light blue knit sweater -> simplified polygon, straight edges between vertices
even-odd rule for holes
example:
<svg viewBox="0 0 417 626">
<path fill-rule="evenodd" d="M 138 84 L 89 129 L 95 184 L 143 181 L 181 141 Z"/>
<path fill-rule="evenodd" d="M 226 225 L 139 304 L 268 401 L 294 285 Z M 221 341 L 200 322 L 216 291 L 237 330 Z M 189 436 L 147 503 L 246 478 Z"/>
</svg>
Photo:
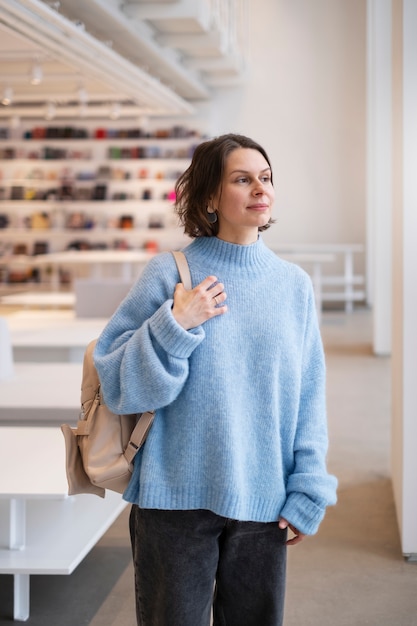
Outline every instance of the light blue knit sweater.
<svg viewBox="0 0 417 626">
<path fill-rule="evenodd" d="M 226 287 L 228 312 L 186 332 L 173 318 L 171 310 L 174 286 L 179 280 L 174 260 L 170 253 L 163 253 L 151 260 L 100 336 L 95 353 L 95 361 L 101 381 L 105 401 L 114 413 L 130 413 L 157 408 L 155 420 L 145 445 L 136 458 L 133 476 L 123 497 L 143 508 L 170 509 L 207 509 L 231 519 L 267 522 L 285 518 L 303 533 L 312 534 L 316 532 L 328 505 L 336 502 L 336 479 L 326 471 L 327 433 L 325 398 L 325 366 L 311 283 L 307 274 L 297 266 L 280 259 L 268 249 L 261 238 L 254 244 L 241 246 L 210 237 L 195 239 L 185 250 L 194 286 L 210 275 L 215 275 Z"/>
</svg>

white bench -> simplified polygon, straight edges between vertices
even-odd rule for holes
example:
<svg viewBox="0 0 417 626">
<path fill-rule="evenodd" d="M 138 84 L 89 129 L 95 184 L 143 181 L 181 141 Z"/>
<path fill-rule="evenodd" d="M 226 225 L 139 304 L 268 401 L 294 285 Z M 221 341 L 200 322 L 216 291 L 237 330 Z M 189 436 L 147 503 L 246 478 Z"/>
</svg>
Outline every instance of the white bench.
<svg viewBox="0 0 417 626">
<path fill-rule="evenodd" d="M 342 257 L 342 273 L 331 275 L 323 275 L 321 278 L 322 292 L 321 291 L 322 302 L 335 301 L 341 301 L 345 303 L 345 308 L 346 312 L 351 312 L 355 302 L 366 300 L 366 293 L 364 288 L 358 290 L 358 287 L 365 285 L 365 277 L 361 274 L 355 274 L 354 267 L 354 259 L 355 255 L 364 253 L 364 246 L 361 244 L 284 244 L 276 247 L 275 252 L 280 255 L 282 254 L 293 255 L 306 253 L 317 254 L 330 254 Z M 333 287 L 341 287 L 341 290 L 334 290 Z"/>
<path fill-rule="evenodd" d="M 71 574 L 78 565 L 121 513 L 126 505 L 119 494 L 107 492 L 104 499 L 91 495 L 67 496 L 67 484 L 65 470 L 64 438 L 59 428 L 25 427 L 0 427 L 0 573 L 14 575 L 14 620 L 25 621 L 30 617 L 30 574 Z"/>
</svg>

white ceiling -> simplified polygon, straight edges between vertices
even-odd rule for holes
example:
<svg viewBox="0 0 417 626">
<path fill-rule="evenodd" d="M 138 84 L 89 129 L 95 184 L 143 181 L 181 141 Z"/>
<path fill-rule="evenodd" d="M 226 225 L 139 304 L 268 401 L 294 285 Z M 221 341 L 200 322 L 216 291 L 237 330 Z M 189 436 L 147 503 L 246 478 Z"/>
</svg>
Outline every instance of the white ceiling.
<svg viewBox="0 0 417 626">
<path fill-rule="evenodd" d="M 0 117 L 72 117 L 76 115 L 100 117 L 130 117 L 140 115 L 172 115 L 192 113 L 195 101 L 209 99 L 215 89 L 241 81 L 245 73 L 246 23 L 246 0 L 177 0 L 155 1 L 126 0 L 0 0 L 0 101 L 5 94 L 11 96 L 11 104 L 0 103 Z M 30 76 L 34 65 L 40 66 L 43 75 L 40 84 L 31 84 Z"/>
</svg>

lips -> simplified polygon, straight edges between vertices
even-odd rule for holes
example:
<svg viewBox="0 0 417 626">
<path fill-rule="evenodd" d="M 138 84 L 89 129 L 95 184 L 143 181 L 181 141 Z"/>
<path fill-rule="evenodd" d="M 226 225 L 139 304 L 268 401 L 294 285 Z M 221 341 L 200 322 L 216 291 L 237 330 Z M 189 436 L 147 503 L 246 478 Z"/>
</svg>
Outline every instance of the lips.
<svg viewBox="0 0 417 626">
<path fill-rule="evenodd" d="M 249 204 L 248 209 L 259 211 L 263 211 L 268 209 L 269 207 L 270 206 L 264 203 L 256 203 L 258 204 L 250 205 Z"/>
</svg>

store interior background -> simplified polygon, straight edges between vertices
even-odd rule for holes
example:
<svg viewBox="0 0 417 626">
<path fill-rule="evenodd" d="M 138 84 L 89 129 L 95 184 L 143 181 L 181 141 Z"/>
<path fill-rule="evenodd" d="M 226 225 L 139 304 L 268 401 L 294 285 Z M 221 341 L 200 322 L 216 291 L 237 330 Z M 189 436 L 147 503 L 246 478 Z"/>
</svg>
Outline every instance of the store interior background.
<svg viewBox="0 0 417 626">
<path fill-rule="evenodd" d="M 360 243 L 367 252 L 355 259 L 355 269 L 366 276 L 366 299 L 354 309 L 368 323 L 370 348 L 377 359 L 391 359 L 395 366 L 391 375 L 391 475 L 401 547 L 398 556 L 417 554 L 417 501 L 415 493 L 417 470 L 414 452 L 417 430 L 412 390 L 415 383 L 417 334 L 412 325 L 417 313 L 417 287 L 413 286 L 412 269 L 415 265 L 417 229 L 411 210 L 416 196 L 410 164 L 415 163 L 416 128 L 410 112 L 417 101 L 411 86 L 417 84 L 416 53 L 413 43 L 417 16 L 411 0 L 248 0 L 234 3 L 244 8 L 241 67 L 232 75 L 207 82 L 207 98 L 183 98 L 187 105 L 175 101 L 179 91 L 173 91 L 173 103 L 183 110 L 174 115 L 159 113 L 156 117 L 145 107 L 134 115 L 113 119 L 101 117 L 29 118 L 19 116 L 21 126 L 11 125 L 13 106 L 0 108 L 0 126 L 10 125 L 12 134 L 34 126 L 68 124 L 93 129 L 98 127 L 123 128 L 145 123 L 152 129 L 180 124 L 210 136 L 231 132 L 246 134 L 260 142 L 267 150 L 272 162 L 276 192 L 275 215 L 277 222 L 263 237 L 272 248 L 289 243 Z M 0 42 L 0 76 L 4 78 L 11 67 Z M 91 4 L 108 4 L 119 10 L 117 0 L 95 0 Z M 8 7 L 8 1 L 0 3 L 0 26 Z M 211 3 L 200 0 L 189 4 L 203 6 Z M 147 3 L 133 2 L 126 3 L 134 8 Z M 413 626 L 412 617 L 400 626 Z M 171 2 L 164 6 L 181 5 L 187 2 Z M 22 5 L 30 6 L 31 1 L 21 1 Z M 42 84 L 32 88 L 42 92 Z M 391 306 L 394 291 L 396 307 Z M 388 161 L 381 164 L 381 153 Z M 382 53 L 375 42 L 381 42 Z M 74 12 L 78 3 L 72 2 Z"/>
<path fill-rule="evenodd" d="M 266 147 L 273 163 L 277 190 L 276 213 L 278 224 L 270 233 L 271 242 L 365 242 L 366 208 L 366 16 L 366 3 L 362 0 L 311 3 L 307 2 L 277 2 L 263 0 L 259 3 L 241 2 L 246 9 L 241 36 L 241 68 L 231 76 L 228 87 L 228 74 L 219 88 L 205 85 L 208 98 L 189 100 L 191 113 L 170 118 L 148 116 L 148 122 L 154 126 L 181 123 L 210 135 L 226 132 L 241 132 L 254 138 Z M 57 116 L 49 125 L 68 122 L 93 128 L 105 124 L 109 127 L 138 124 L 140 114 L 125 120 L 78 118 L 67 120 Z M 47 88 L 53 92 L 53 86 L 46 79 L 43 84 L 30 87 L 35 96 Z M 1 110 L 2 118 L 6 119 L 13 115 L 12 106 L 9 111 Z M 31 67 L 28 63 L 21 77 L 24 81 Z M 49 122 L 37 119 L 34 124 Z M 46 63 L 44 69 L 46 75 L 49 67 Z M 29 121 L 21 116 L 22 123 Z M 42 104 L 41 113 L 47 108 Z M 211 3 L 203 1 L 195 5 Z"/>
</svg>

